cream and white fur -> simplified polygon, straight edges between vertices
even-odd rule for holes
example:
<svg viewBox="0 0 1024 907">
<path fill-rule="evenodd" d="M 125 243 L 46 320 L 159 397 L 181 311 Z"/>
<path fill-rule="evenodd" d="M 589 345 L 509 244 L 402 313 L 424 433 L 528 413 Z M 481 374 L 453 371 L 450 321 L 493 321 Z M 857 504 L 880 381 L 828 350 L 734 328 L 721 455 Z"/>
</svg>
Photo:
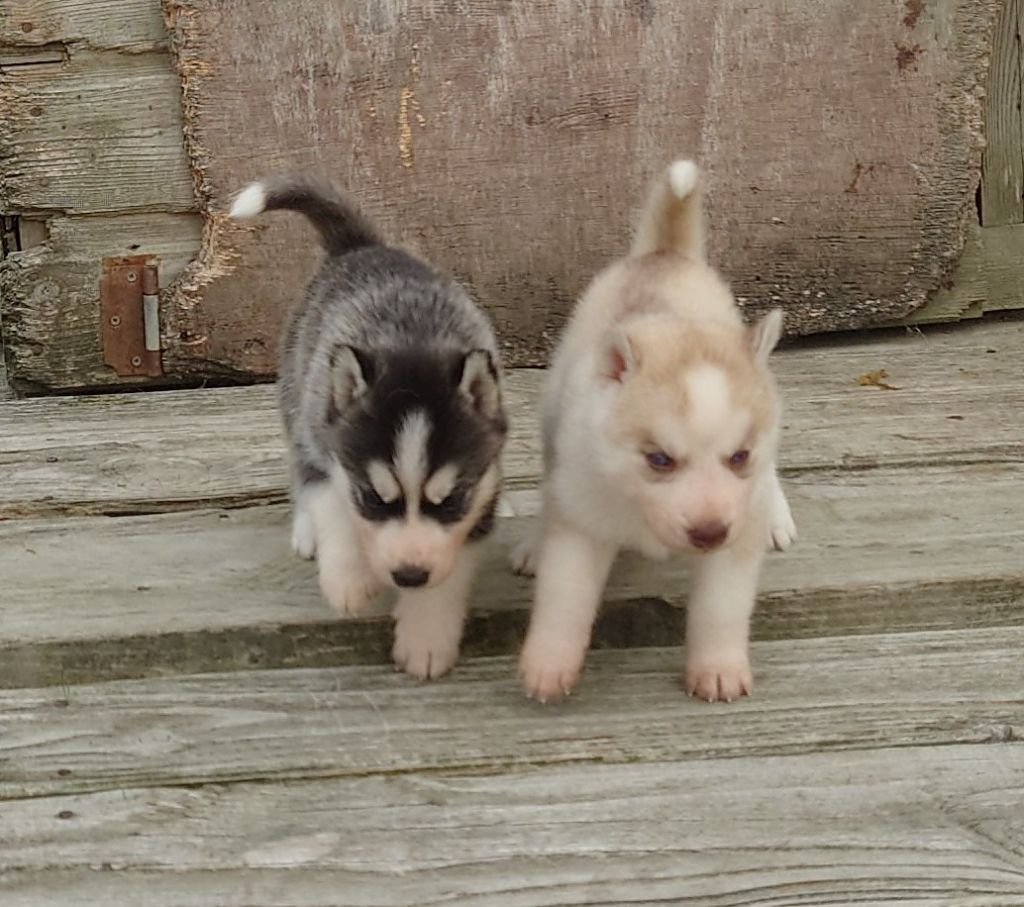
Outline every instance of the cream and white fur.
<svg viewBox="0 0 1024 907">
<path fill-rule="evenodd" d="M 699 170 L 691 161 L 677 161 L 658 179 L 644 209 L 630 254 L 598 275 L 578 303 L 553 362 L 545 391 L 543 422 L 546 471 L 542 520 L 537 535 L 513 554 L 513 567 L 537 575 L 534 608 L 519 667 L 528 694 L 542 701 L 568 693 L 577 682 L 608 573 L 619 549 L 633 549 L 655 559 L 678 555 L 689 557 L 692 567 L 686 633 L 684 688 L 706 700 L 731 700 L 752 690 L 747 634 L 766 548 L 785 549 L 795 538 L 796 530 L 775 470 L 780 410 L 767 360 L 781 333 L 782 313 L 774 310 L 753 327 L 746 327 L 729 288 L 706 261 Z"/>
</svg>

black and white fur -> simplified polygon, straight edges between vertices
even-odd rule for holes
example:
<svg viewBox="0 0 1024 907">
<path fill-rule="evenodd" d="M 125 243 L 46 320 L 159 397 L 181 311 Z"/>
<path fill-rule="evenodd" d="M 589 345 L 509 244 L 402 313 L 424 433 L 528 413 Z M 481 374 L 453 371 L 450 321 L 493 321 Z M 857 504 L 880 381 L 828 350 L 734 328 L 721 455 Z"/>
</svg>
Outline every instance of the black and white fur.
<svg viewBox="0 0 1024 907">
<path fill-rule="evenodd" d="M 230 216 L 249 219 L 266 210 L 284 209 L 302 212 L 318 230 L 327 257 L 289 321 L 283 342 L 279 376 L 280 404 L 291 453 L 294 550 L 303 557 L 317 559 L 321 589 L 330 604 L 343 615 L 361 614 L 382 588 L 398 587 L 394 661 L 413 676 L 432 679 L 450 670 L 457 658 L 479 540 L 491 531 L 500 481 L 499 457 L 506 434 L 497 348 L 490 323 L 462 287 L 413 255 L 387 244 L 346 196 L 327 182 L 285 175 L 248 186 L 235 200 Z"/>
</svg>

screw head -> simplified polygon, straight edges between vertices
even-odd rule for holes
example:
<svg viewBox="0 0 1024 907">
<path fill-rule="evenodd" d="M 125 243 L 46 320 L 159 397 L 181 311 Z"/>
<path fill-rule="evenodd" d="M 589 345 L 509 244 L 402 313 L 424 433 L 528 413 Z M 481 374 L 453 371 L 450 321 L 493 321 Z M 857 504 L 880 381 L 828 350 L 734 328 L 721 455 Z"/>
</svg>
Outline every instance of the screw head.
<svg viewBox="0 0 1024 907">
<path fill-rule="evenodd" d="M 130 361 L 133 367 L 138 367 L 142 364 L 142 360 L 140 356 L 133 356 Z"/>
<path fill-rule="evenodd" d="M 131 283 L 135 282 L 137 279 L 137 273 L 133 271 L 129 271 L 131 272 L 127 272 L 126 277 L 127 281 Z"/>
<path fill-rule="evenodd" d="M 120 326 L 121 322 L 121 318 L 117 315 L 113 315 L 110 319 L 110 324 L 114 327 Z"/>
</svg>

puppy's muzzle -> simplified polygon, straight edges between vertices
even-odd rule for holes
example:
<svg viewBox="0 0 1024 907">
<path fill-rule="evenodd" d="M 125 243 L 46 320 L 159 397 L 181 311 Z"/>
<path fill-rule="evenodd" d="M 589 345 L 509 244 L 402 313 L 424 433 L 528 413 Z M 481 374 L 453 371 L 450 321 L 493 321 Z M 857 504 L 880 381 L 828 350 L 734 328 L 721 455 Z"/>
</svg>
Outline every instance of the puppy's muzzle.
<svg viewBox="0 0 1024 907">
<path fill-rule="evenodd" d="M 402 565 L 391 573 L 392 579 L 396 586 L 403 588 L 411 588 L 422 587 L 428 582 L 430 575 L 429 571 L 414 565 Z"/>
<path fill-rule="evenodd" d="M 729 527 L 723 523 L 716 521 L 696 525 L 688 530 L 689 541 L 695 548 L 705 551 L 712 550 L 722 545 L 728 536 Z"/>
</svg>

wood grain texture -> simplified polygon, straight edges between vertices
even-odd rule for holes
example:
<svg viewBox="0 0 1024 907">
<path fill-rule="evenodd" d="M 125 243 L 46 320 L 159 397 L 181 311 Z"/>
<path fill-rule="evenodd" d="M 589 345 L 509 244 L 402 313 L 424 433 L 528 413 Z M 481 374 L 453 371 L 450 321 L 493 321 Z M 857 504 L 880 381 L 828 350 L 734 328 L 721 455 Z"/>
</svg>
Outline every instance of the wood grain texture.
<svg viewBox="0 0 1024 907">
<path fill-rule="evenodd" d="M 1024 670 L 1019 659 L 1024 632 L 1018 628 L 762 642 L 753 647 L 760 683 L 755 697 L 730 704 L 709 704 L 688 698 L 679 690 L 680 654 L 678 647 L 592 653 L 577 696 L 550 709 L 524 700 L 512 658 L 474 659 L 444 681 L 421 685 L 386 666 L 216 674 L 0 692 L 0 756 L 4 764 L 0 800 L 161 786 L 416 773 L 441 770 L 512 771 L 543 765 L 697 761 L 706 766 L 732 758 L 1009 741 L 1024 732 Z"/>
<path fill-rule="evenodd" d="M 166 47 L 167 39 L 159 0 L 5 0 L 0 12 L 0 45 L 29 47 L 59 43 L 77 45 L 96 50 L 110 49 L 136 53 Z"/>
<path fill-rule="evenodd" d="M 282 306 L 293 300 L 316 260 L 310 233 L 285 216 L 247 229 L 225 223 L 222 213 L 230 195 L 245 181 L 282 168 L 324 170 L 353 188 L 390 234 L 410 241 L 468 283 L 492 312 L 511 363 L 542 362 L 572 301 L 590 275 L 622 249 L 646 179 L 674 153 L 699 154 L 708 168 L 713 254 L 752 310 L 781 303 L 795 332 L 852 327 L 906 315 L 937 289 L 959 254 L 972 209 L 980 157 L 981 86 L 996 3 L 939 0 L 908 25 L 903 2 L 796 4 L 775 1 L 665 4 L 481 4 L 458 8 L 392 1 L 330 9 L 312 0 L 292 4 L 227 2 L 166 0 L 185 97 L 185 131 L 208 225 L 203 257 L 175 288 L 173 325 L 197 341 L 168 352 L 172 370 L 268 375 L 273 369 Z M 829 59 L 830 79 L 809 61 Z"/>
<path fill-rule="evenodd" d="M 479 660 L 448 682 L 417 686 L 383 668 L 229 674 L 0 694 L 2 781 L 0 887 L 6 904 L 40 905 L 65 896 L 113 905 L 136 903 L 143 890 L 146 904 L 475 904 L 479 905 L 848 903 L 889 904 L 915 898 L 938 904 L 1023 904 L 1018 793 L 1024 780 L 1021 697 L 1018 629 L 770 643 L 755 647 L 763 682 L 757 700 L 711 707 L 685 699 L 675 688 L 679 654 L 672 649 L 596 654 L 579 697 L 550 710 L 523 702 L 508 659 Z"/>
<path fill-rule="evenodd" d="M 273 387 L 258 387 L 21 401 L 0 411 L 0 466 L 8 480 L 0 484 L 0 519 L 65 514 L 144 513 L 212 506 L 242 506 L 283 500 L 287 472 Z M 773 361 L 786 404 L 782 449 L 782 469 L 793 478 L 816 471 L 909 467 L 938 463 L 973 465 L 1024 460 L 1024 439 L 1019 422 L 1005 415 L 1024 409 L 1019 363 L 1024 353 L 1024 322 L 1010 321 L 915 333 L 900 331 L 851 340 L 817 342 L 779 351 Z M 509 508 L 527 514 L 541 473 L 536 417 L 542 371 L 513 370 L 508 373 L 508 402 L 512 427 L 505 463 Z M 60 234 L 82 222 L 60 220 L 53 250 L 64 256 L 84 248 L 87 262 L 67 261 L 84 270 L 93 252 L 116 254 L 150 222 L 120 232 L 127 219 L 96 222 L 96 230 L 74 232 L 65 246 Z M 172 247 L 177 227 L 165 234 L 148 233 L 164 254 L 162 274 L 173 273 L 173 261 L 184 262 L 188 244 Z M 859 386 L 858 376 L 884 367 L 897 392 Z M 43 310 L 52 318 L 67 318 L 55 300 Z M 85 344 L 90 325 L 79 327 Z"/>
<path fill-rule="evenodd" d="M 130 53 L 69 49 L 65 63 L 58 67 L 21 67 L 5 74 L 5 86 L 18 100 L 0 130 L 0 148 L 9 159 L 0 189 L 0 206 L 12 214 L 21 210 L 78 213 L 105 213 L 131 211 L 191 211 L 194 206 L 191 177 L 183 152 L 179 118 L 177 122 L 178 84 L 164 53 Z"/>
<path fill-rule="evenodd" d="M 986 148 L 983 160 L 983 179 L 981 189 L 981 206 L 982 224 L 988 225 L 1024 224 L 1024 91 L 1024 4 L 1019 0 L 1005 0 L 995 30 L 986 104 Z"/>
<path fill-rule="evenodd" d="M 19 870 L 0 876 L 0 891 L 9 905 L 42 904 L 40 886 L 48 879 L 50 898 L 74 888 L 75 903 L 229 905 L 477 905 L 481 907 L 654 904 L 718 905 L 922 903 L 1003 907 L 1024 903 L 1020 842 L 1024 828 L 1013 801 L 1024 781 L 1024 751 L 1020 746 L 978 747 L 965 746 L 820 756 L 674 764 L 554 767 L 482 776 L 458 772 L 287 785 L 250 784 L 192 789 L 154 789 L 13 803 L 4 813 L 18 836 L 0 859 Z"/>
</svg>

